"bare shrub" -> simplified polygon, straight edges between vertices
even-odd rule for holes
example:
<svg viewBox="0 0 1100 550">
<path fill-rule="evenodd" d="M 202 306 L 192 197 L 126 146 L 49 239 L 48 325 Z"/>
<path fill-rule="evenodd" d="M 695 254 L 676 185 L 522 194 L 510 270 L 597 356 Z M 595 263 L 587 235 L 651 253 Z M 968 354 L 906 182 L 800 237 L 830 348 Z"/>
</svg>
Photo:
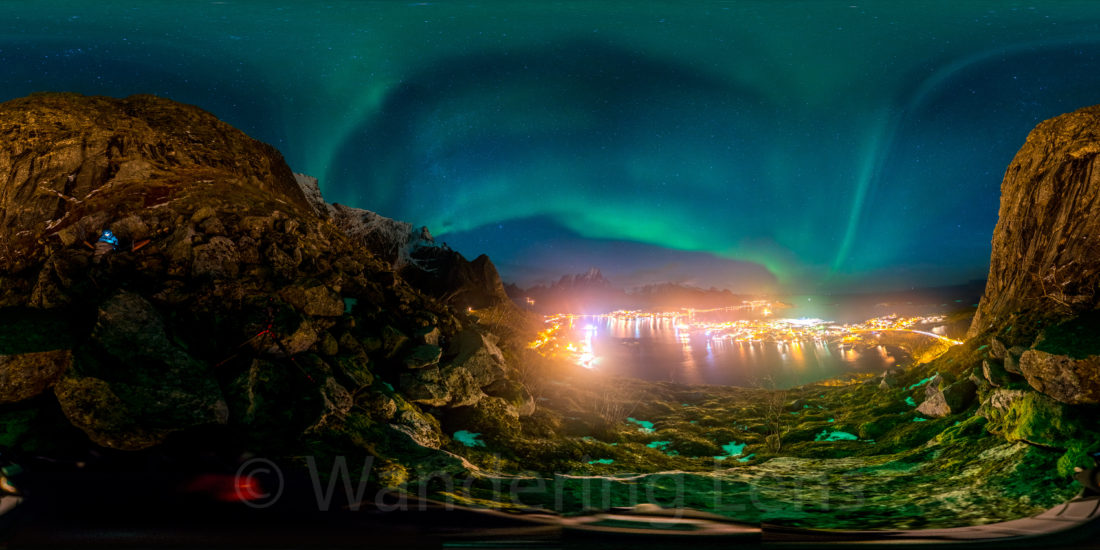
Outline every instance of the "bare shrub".
<svg viewBox="0 0 1100 550">
<path fill-rule="evenodd" d="M 755 381 L 754 386 L 761 390 L 761 400 L 757 406 L 759 413 L 763 418 L 766 429 L 766 446 L 769 452 L 776 453 L 781 450 L 783 438 L 789 428 L 786 424 L 785 407 L 788 395 L 786 390 L 777 389 L 774 379 L 769 375 Z"/>
<path fill-rule="evenodd" d="M 609 381 L 590 387 L 588 398 L 588 407 L 595 421 L 593 427 L 599 435 L 607 436 L 613 433 L 617 427 L 633 414 L 640 402 L 636 394 L 621 386 Z"/>
</svg>

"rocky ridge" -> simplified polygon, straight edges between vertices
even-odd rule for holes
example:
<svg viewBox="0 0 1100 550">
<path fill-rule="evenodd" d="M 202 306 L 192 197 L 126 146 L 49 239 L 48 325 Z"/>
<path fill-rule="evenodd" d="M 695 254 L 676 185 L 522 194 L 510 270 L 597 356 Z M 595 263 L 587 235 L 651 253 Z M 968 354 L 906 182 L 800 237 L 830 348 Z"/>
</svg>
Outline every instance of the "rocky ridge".
<svg viewBox="0 0 1100 550">
<path fill-rule="evenodd" d="M 252 139 L 200 109 L 147 95 L 118 99 L 67 94 L 41 94 L 0 104 L 0 322 L 8 336 L 0 340 L 0 427 L 0 444 L 39 450 L 95 445 L 124 451 L 150 448 L 198 429 L 220 429 L 250 449 L 270 452 L 332 449 L 381 457 L 398 483 L 411 455 L 462 465 L 462 461 L 439 450 L 450 439 L 441 427 L 489 432 L 533 411 L 533 400 L 518 381 L 509 357 L 513 341 L 501 341 L 472 315 L 458 295 L 477 296 L 479 306 L 510 307 L 495 270 L 487 258 L 468 262 L 453 250 L 434 245 L 427 231 L 362 210 L 324 203 L 315 180 L 292 172 L 275 149 Z M 121 239 L 117 250 L 96 263 L 90 244 L 108 227 Z"/>
</svg>

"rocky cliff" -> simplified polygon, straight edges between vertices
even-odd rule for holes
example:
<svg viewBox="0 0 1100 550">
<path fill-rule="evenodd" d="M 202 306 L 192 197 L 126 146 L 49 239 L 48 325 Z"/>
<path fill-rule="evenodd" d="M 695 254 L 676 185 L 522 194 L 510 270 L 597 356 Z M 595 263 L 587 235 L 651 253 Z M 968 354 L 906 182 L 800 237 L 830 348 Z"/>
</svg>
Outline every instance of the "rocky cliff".
<svg viewBox="0 0 1100 550">
<path fill-rule="evenodd" d="M 970 330 L 971 336 L 1016 326 L 1017 336 L 1009 336 L 1016 344 L 1029 345 L 1027 339 L 1035 336 L 1029 327 L 1094 310 L 1100 302 L 1097 290 L 1100 283 L 1100 157 L 1100 106 L 1089 107 L 1042 122 L 1029 135 L 1007 169 L 1002 185 L 999 219 L 993 235 L 990 271 L 986 289 Z"/>
<path fill-rule="evenodd" d="M 510 342 L 499 340 L 460 304 L 447 303 L 469 274 L 448 274 L 446 265 L 476 264 L 479 277 L 468 293 L 496 295 L 494 303 L 508 304 L 489 260 L 467 261 L 450 249 L 433 246 L 426 231 L 364 211 L 326 204 L 312 178 L 294 175 L 275 149 L 252 139 L 200 109 L 145 95 L 121 99 L 44 93 L 0 104 L 0 395 L 0 444 L 37 448 L 91 444 L 128 451 L 159 445 L 180 433 L 216 427 L 252 449 L 293 452 L 321 448 L 379 456 L 394 466 L 449 444 L 441 426 L 490 433 L 532 411 L 533 403 L 508 360 Z M 402 263 L 421 246 L 447 261 L 426 270 Z M 91 245 L 108 228 L 121 240 L 117 249 L 96 261 Z"/>
<path fill-rule="evenodd" d="M 968 335 L 989 350 L 983 368 L 987 380 L 1004 387 L 1015 377 L 1033 390 L 1066 405 L 1100 405 L 1100 295 L 1096 292 L 1100 286 L 1100 106 L 1089 107 L 1042 122 L 1032 131 L 1006 171 L 1002 185 L 999 220 L 994 231 L 988 282 Z"/>
</svg>

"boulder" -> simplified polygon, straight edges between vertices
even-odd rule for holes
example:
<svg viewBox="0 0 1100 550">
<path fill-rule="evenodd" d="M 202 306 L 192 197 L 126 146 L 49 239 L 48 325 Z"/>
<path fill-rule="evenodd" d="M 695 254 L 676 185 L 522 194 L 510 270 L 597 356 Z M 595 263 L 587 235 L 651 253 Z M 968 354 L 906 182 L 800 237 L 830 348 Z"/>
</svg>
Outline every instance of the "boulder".
<svg viewBox="0 0 1100 550">
<path fill-rule="evenodd" d="M 443 381 L 451 396 L 448 405 L 452 407 L 469 406 L 477 404 L 485 395 L 479 387 L 475 379 L 466 369 L 452 365 L 442 369 Z"/>
<path fill-rule="evenodd" d="M 442 434 L 438 421 L 433 417 L 422 412 L 414 406 L 398 401 L 397 405 L 398 409 L 393 422 L 388 425 L 393 429 L 408 436 L 413 442 L 420 446 L 437 449 L 441 446 Z"/>
<path fill-rule="evenodd" d="M 331 420 L 344 418 L 354 405 L 354 397 L 338 379 L 328 373 L 329 368 L 319 357 L 307 354 L 294 361 L 285 360 L 276 362 L 259 359 L 253 360 L 249 368 L 234 380 L 227 391 L 233 424 L 247 427 L 249 435 L 260 441 L 294 438 L 311 431 L 317 431 L 329 425 Z"/>
<path fill-rule="evenodd" d="M 316 344 L 317 352 L 324 356 L 333 356 L 338 354 L 340 350 L 339 344 L 336 338 L 328 331 L 322 331 Z"/>
<path fill-rule="evenodd" d="M 418 369 L 433 365 L 438 364 L 442 354 L 442 350 L 439 346 L 428 344 L 424 344 L 414 348 L 404 357 L 404 366 L 409 369 Z"/>
<path fill-rule="evenodd" d="M 1094 356 L 1078 359 L 1064 355 L 1057 355 L 1034 349 L 1023 352 L 1018 367 L 1031 387 L 1063 403 L 1075 405 L 1087 404 L 1091 405 L 1100 404 L 1100 356 Z"/>
<path fill-rule="evenodd" d="M 983 405 L 983 409 L 979 412 L 984 414 L 984 410 L 991 409 L 1002 413 L 1010 409 L 1017 400 L 1023 397 L 1025 392 L 1021 390 L 996 389 L 990 395 L 987 401 Z"/>
<path fill-rule="evenodd" d="M 462 367 L 472 375 L 478 387 L 485 387 L 500 379 L 506 378 L 505 362 L 501 351 L 491 340 L 481 333 L 471 328 L 460 332 L 455 338 L 450 347 L 450 353 L 456 354 L 451 364 Z"/>
<path fill-rule="evenodd" d="M 1007 352 L 1005 345 L 998 338 L 992 338 L 989 344 L 990 356 L 996 359 L 1004 360 Z"/>
<path fill-rule="evenodd" d="M 441 332 L 438 327 L 431 326 L 433 327 L 426 327 L 417 332 L 417 338 L 426 345 L 439 346 L 441 339 Z"/>
<path fill-rule="evenodd" d="M 71 350 L 56 350 L 14 355 L 0 355 L 0 403 L 12 403 L 35 397 L 54 385 L 57 381 L 72 365 L 73 359 Z"/>
<path fill-rule="evenodd" d="M 518 416 L 529 416 L 535 412 L 536 408 L 536 403 L 533 397 L 522 384 L 513 380 L 503 379 L 495 382 L 484 388 L 484 393 L 490 396 L 502 398 L 515 410 Z"/>
<path fill-rule="evenodd" d="M 395 400 L 391 397 L 383 393 L 378 392 L 370 395 L 366 401 L 366 409 L 369 413 L 372 419 L 379 421 L 387 421 L 393 418 L 397 411 L 397 405 Z"/>
<path fill-rule="evenodd" d="M 182 388 L 174 384 L 154 385 L 150 384 L 136 385 L 90 377 L 65 376 L 52 388 L 62 411 L 71 424 L 83 431 L 93 441 L 102 446 L 123 450 L 138 450 L 159 444 L 171 433 L 195 426 L 207 424 L 225 424 L 228 419 L 228 408 L 215 386 L 196 391 L 192 388 Z"/>
<path fill-rule="evenodd" d="M 347 389 L 330 376 L 325 378 L 319 389 L 319 394 L 321 398 L 321 410 L 315 423 L 307 430 L 316 430 L 321 428 L 333 419 L 344 418 L 351 409 L 354 404 L 353 398 Z"/>
<path fill-rule="evenodd" d="M 1006 350 L 1003 365 L 1006 371 L 1015 374 L 1022 374 L 1019 364 L 1020 359 L 1023 353 L 1028 350 L 1021 346 L 1015 346 Z"/>
<path fill-rule="evenodd" d="M 995 361 L 986 359 L 988 360 L 983 360 L 982 367 L 982 374 L 985 380 L 994 387 L 1003 387 L 1008 385 L 1012 382 L 1010 374 L 1004 368 L 1001 364 Z"/>
<path fill-rule="evenodd" d="M 399 382 L 407 398 L 415 403 L 433 407 L 457 407 L 474 405 L 485 396 L 471 374 L 462 367 L 450 365 L 446 367 L 433 366 L 403 373 Z"/>
<path fill-rule="evenodd" d="M 904 374 L 905 370 L 897 367 L 885 370 L 880 377 L 880 381 L 878 385 L 879 388 L 884 390 L 897 387 L 901 376 Z"/>
<path fill-rule="evenodd" d="M 343 377 L 343 382 L 350 390 L 355 391 L 373 384 L 374 380 L 374 376 L 369 367 L 370 363 L 368 357 L 364 352 L 357 355 L 342 355 L 329 360 L 334 366 L 337 373 Z"/>
<path fill-rule="evenodd" d="M 951 384 L 941 389 L 935 384 L 935 379 L 926 386 L 926 399 L 918 406 L 917 411 L 924 415 L 937 418 L 959 413 L 967 408 L 973 401 L 976 391 L 976 385 L 971 381 L 967 379 Z"/>
<path fill-rule="evenodd" d="M 302 353 L 312 348 L 317 341 L 318 337 L 317 331 L 308 320 L 302 319 L 293 331 L 288 333 L 278 332 L 259 339 L 257 343 L 263 353 L 277 357 L 287 357 Z"/>
<path fill-rule="evenodd" d="M 503 399 L 498 397 L 486 397 L 475 406 L 455 408 L 447 417 L 448 431 L 466 430 L 472 432 L 482 434 L 484 439 L 488 442 L 509 442 L 519 437 L 521 432 L 518 412 Z"/>
<path fill-rule="evenodd" d="M 285 251 L 276 244 L 272 243 L 263 250 L 263 259 L 275 272 L 278 276 L 293 280 L 298 274 L 298 268 L 302 262 L 302 257 L 300 249 L 295 248 L 289 253 Z"/>
<path fill-rule="evenodd" d="M 978 412 L 990 420 L 986 427 L 990 432 L 999 434 L 1011 441 L 1025 441 L 1032 444 L 1055 448 L 1065 448 L 1069 442 L 1082 437 L 1080 426 L 1067 406 L 1037 392 L 1029 391 L 996 389 Z"/>
<path fill-rule="evenodd" d="M 382 331 L 381 344 L 381 348 L 386 357 L 392 357 L 398 353 L 405 345 L 408 341 L 408 337 L 400 330 L 390 325 L 386 325 Z"/>
<path fill-rule="evenodd" d="M 199 224 L 217 215 L 217 211 L 213 207 L 207 206 L 203 206 L 195 211 L 190 218 L 191 223 L 195 224 Z"/>
<path fill-rule="evenodd" d="M 110 225 L 110 229 L 117 235 L 133 243 L 149 238 L 153 234 L 146 223 L 140 216 L 132 215 L 114 222 Z"/>
<path fill-rule="evenodd" d="M 215 236 L 206 244 L 193 247 L 193 258 L 191 270 L 192 276 L 199 277 L 206 276 L 218 279 L 235 278 L 239 272 L 241 260 L 234 242 L 223 236 Z"/>
<path fill-rule="evenodd" d="M 338 293 L 324 285 L 305 286 L 299 285 L 291 285 L 279 290 L 279 296 L 298 310 L 309 316 L 322 317 L 337 317 L 344 314 L 345 308 L 343 300 Z"/>
<path fill-rule="evenodd" d="M 68 305 L 71 301 L 70 296 L 70 290 L 82 283 L 86 284 L 90 283 L 88 268 L 90 255 L 85 250 L 71 249 L 64 249 L 58 251 L 50 256 L 38 274 L 37 280 L 30 296 L 29 304 L 35 308 L 46 309 Z"/>
<path fill-rule="evenodd" d="M 942 392 L 938 392 L 927 398 L 917 407 L 917 411 L 924 415 L 929 417 L 940 418 L 950 415 L 952 412 Z"/>
<path fill-rule="evenodd" d="M 435 407 L 441 407 L 451 401 L 451 395 L 443 380 L 442 372 L 437 365 L 432 367 L 420 369 L 402 374 L 399 381 L 399 385 L 407 399 L 414 403 Z"/>
<path fill-rule="evenodd" d="M 85 432 L 92 441 L 105 447 L 124 450 L 138 450 L 150 447 L 160 443 L 168 436 L 169 431 L 146 428 L 127 406 L 112 390 L 108 383 L 99 379 L 87 377 L 85 378 L 67 378 L 60 380 L 54 388 L 61 410 L 72 424 Z"/>
</svg>

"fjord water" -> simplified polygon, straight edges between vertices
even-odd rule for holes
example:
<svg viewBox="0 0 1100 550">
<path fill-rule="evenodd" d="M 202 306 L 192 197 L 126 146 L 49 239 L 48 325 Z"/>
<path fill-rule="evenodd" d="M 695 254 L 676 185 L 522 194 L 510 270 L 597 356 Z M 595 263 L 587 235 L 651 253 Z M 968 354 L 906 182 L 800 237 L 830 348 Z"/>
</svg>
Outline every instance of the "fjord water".
<svg viewBox="0 0 1100 550">
<path fill-rule="evenodd" d="M 720 311 L 708 313 L 695 313 L 691 319 L 655 318 L 620 319 L 594 316 L 575 318 L 568 327 L 570 342 L 583 342 L 585 350 L 592 354 L 591 368 L 607 374 L 678 383 L 750 386 L 764 385 L 785 388 L 858 372 L 881 372 L 894 366 L 903 366 L 912 359 L 905 351 L 893 346 L 840 346 L 837 342 L 797 341 L 788 343 L 735 341 L 709 334 L 704 330 L 689 330 L 681 328 L 686 320 L 718 322 L 742 319 L 763 319 L 761 311 Z M 948 313 L 961 305 L 951 299 L 941 303 L 885 302 L 867 298 L 845 299 L 805 295 L 785 297 L 784 302 L 788 305 L 771 316 L 783 318 L 817 318 L 840 323 L 854 323 L 885 315 L 920 316 Z"/>
<path fill-rule="evenodd" d="M 894 347 L 879 346 L 864 350 L 842 348 L 835 343 L 809 341 L 788 343 L 762 342 L 740 342 L 711 336 L 704 331 L 679 329 L 674 319 L 658 318 L 618 319 L 592 316 L 576 318 L 570 327 L 572 340 L 584 343 L 594 357 L 591 368 L 613 375 L 679 383 L 749 386 L 766 385 L 784 388 L 839 376 L 849 372 L 878 372 L 909 360 L 904 352 Z"/>
</svg>

